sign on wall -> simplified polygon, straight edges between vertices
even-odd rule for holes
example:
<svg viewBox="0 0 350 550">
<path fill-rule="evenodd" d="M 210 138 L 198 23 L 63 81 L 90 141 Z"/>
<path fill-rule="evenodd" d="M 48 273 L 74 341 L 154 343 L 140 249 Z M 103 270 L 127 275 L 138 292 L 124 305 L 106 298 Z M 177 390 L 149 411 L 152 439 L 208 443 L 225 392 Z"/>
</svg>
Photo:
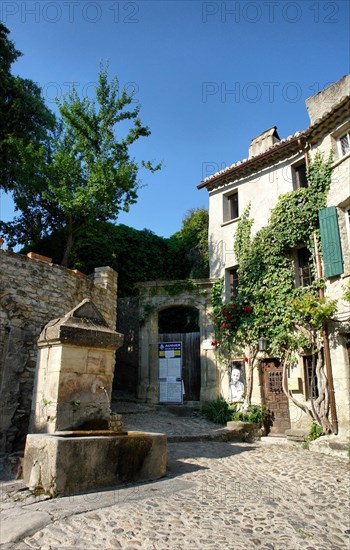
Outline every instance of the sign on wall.
<svg viewBox="0 0 350 550">
<path fill-rule="evenodd" d="M 159 402 L 178 403 L 182 403 L 183 399 L 182 368 L 182 342 L 159 342 L 158 347 L 159 369 Z"/>
</svg>

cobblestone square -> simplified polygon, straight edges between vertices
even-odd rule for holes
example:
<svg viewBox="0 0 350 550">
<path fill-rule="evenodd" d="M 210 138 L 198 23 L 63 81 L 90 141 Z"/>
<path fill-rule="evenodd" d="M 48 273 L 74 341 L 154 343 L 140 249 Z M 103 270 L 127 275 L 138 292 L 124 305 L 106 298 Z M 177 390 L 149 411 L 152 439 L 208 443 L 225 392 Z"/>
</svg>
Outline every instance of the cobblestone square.
<svg viewBox="0 0 350 550">
<path fill-rule="evenodd" d="M 17 541 L 4 543 L 3 550 L 54 549 L 114 550 L 118 548 L 155 550 L 180 548 L 294 550 L 334 550 L 350 548 L 349 467 L 345 460 L 281 444 L 202 442 L 168 443 L 168 475 L 158 482 L 124 486 L 115 490 L 50 500 L 31 496 L 27 490 L 3 494 L 3 529 L 13 517 L 13 527 L 24 521 L 38 522 L 32 533 Z"/>
</svg>

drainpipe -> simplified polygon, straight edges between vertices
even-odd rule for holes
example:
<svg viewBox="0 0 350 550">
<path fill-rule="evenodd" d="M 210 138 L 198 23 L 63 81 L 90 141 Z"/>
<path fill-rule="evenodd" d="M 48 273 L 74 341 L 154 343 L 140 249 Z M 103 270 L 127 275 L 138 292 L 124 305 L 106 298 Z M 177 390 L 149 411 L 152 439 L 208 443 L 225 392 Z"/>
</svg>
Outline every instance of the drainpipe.
<svg viewBox="0 0 350 550">
<path fill-rule="evenodd" d="M 324 321 L 322 328 L 322 333 L 324 349 L 325 362 L 328 385 L 329 393 L 329 400 L 332 422 L 332 428 L 334 435 L 338 435 L 338 423 L 335 399 L 335 395 L 331 360 L 327 323 Z M 323 277 L 323 271 L 319 251 L 316 232 L 313 233 L 314 248 L 317 276 L 319 279 Z M 308 167 L 309 161 L 307 151 L 310 145 L 306 142 L 304 152 L 306 167 Z M 319 291 L 319 297 L 324 299 L 324 290 L 322 287 Z"/>
</svg>

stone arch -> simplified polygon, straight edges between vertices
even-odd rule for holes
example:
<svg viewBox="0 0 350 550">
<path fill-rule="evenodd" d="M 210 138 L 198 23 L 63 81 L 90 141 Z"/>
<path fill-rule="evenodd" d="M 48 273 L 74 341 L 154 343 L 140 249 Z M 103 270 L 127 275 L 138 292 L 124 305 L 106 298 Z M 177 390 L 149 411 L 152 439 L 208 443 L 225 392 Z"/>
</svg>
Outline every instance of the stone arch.
<svg viewBox="0 0 350 550">
<path fill-rule="evenodd" d="M 208 313 L 210 309 L 210 299 L 211 283 L 207 281 L 187 281 L 177 282 L 172 281 L 168 282 L 143 283 L 139 285 L 140 291 L 140 317 L 143 321 L 140 326 L 139 345 L 140 352 L 137 396 L 149 402 L 159 402 L 159 364 L 158 355 L 159 333 L 159 315 L 166 311 L 190 310 L 198 312 L 199 354 L 199 375 L 200 385 L 198 393 L 198 400 L 205 401 L 215 398 L 217 394 L 218 379 L 213 349 L 208 343 L 212 336 L 212 330 L 208 320 Z M 182 290 L 180 282 L 184 285 Z M 177 294 L 173 295 L 176 288 Z"/>
</svg>

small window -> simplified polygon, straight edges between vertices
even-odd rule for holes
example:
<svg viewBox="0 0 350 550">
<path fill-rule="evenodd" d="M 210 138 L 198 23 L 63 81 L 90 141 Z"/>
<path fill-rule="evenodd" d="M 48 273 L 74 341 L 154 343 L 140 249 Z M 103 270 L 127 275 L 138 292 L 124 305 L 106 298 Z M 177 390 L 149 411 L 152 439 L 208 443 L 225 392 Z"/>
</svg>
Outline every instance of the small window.
<svg viewBox="0 0 350 550">
<path fill-rule="evenodd" d="M 316 373 L 317 354 L 313 355 L 307 355 L 303 357 L 304 370 L 305 388 L 305 399 L 311 399 L 311 395 L 315 399 L 317 399 L 319 395 L 318 384 Z"/>
<path fill-rule="evenodd" d="M 238 293 L 238 281 L 239 283 L 238 276 L 238 268 L 233 268 L 229 270 L 229 279 L 230 297 L 231 299 L 236 297 Z"/>
<path fill-rule="evenodd" d="M 305 287 L 311 285 L 314 279 L 313 271 L 312 256 L 310 251 L 305 247 L 297 250 L 297 278 L 298 286 Z"/>
<path fill-rule="evenodd" d="M 229 195 L 224 195 L 223 216 L 223 218 L 224 222 L 225 222 L 239 218 L 239 216 L 238 192 L 236 192 Z"/>
<path fill-rule="evenodd" d="M 338 145 L 339 151 L 341 157 L 344 156 L 350 152 L 350 132 L 348 131 L 340 137 L 339 137 L 338 141 Z"/>
<path fill-rule="evenodd" d="M 306 163 L 304 162 L 303 162 L 295 166 L 292 166 L 292 174 L 294 189 L 303 188 L 308 188 L 307 171 Z"/>
</svg>

